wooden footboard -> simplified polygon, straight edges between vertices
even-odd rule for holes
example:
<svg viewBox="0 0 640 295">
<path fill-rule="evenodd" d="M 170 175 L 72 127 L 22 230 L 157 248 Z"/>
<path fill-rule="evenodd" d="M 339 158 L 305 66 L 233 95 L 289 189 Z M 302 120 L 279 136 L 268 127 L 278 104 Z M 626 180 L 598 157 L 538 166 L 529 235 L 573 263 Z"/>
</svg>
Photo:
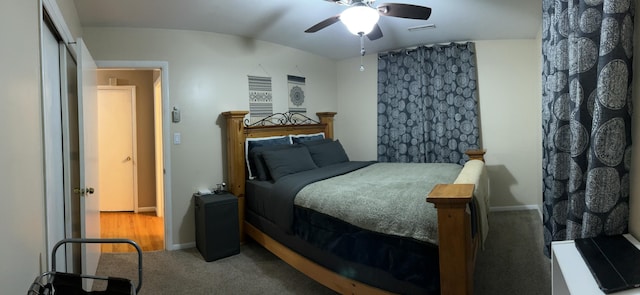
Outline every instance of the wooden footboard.
<svg viewBox="0 0 640 295">
<path fill-rule="evenodd" d="M 472 240 L 470 215 L 466 211 L 467 206 L 472 200 L 474 188 L 474 184 L 437 184 L 427 197 L 427 202 L 433 203 L 437 209 L 438 219 L 439 254 L 440 272 L 440 282 L 441 294 L 454 295 L 473 294 L 473 279 L 475 260 L 479 238 L 478 234 Z"/>
<path fill-rule="evenodd" d="M 318 282 L 338 292 L 345 294 L 388 294 L 387 292 L 344 277 L 316 264 L 277 242 L 244 221 L 244 203 L 246 172 L 246 164 L 244 152 L 244 143 L 246 138 L 294 134 L 310 134 L 324 131 L 326 138 L 333 138 L 333 118 L 336 113 L 332 112 L 316 113 L 321 120 L 314 124 L 275 126 L 247 126 L 244 119 L 248 112 L 244 111 L 231 111 L 223 113 L 226 123 L 227 153 L 227 179 L 229 191 L 239 198 L 239 223 L 242 242 L 247 234 L 270 251 L 292 266 Z M 434 204 L 438 212 L 439 250 L 441 295 L 473 294 L 473 274 L 476 254 L 480 239 L 478 234 L 472 240 L 470 215 L 466 211 L 467 206 L 472 200 L 474 184 L 442 184 L 437 186 L 428 194 L 427 201 Z M 483 160 L 484 150 L 468 151 L 469 158 Z"/>
<path fill-rule="evenodd" d="M 384 295 L 392 295 L 394 294 L 345 277 L 330 270 L 310 260 L 286 247 L 262 232 L 246 221 L 244 228 L 249 236 L 258 243 L 291 266 L 321 284 L 341 294 Z"/>
</svg>

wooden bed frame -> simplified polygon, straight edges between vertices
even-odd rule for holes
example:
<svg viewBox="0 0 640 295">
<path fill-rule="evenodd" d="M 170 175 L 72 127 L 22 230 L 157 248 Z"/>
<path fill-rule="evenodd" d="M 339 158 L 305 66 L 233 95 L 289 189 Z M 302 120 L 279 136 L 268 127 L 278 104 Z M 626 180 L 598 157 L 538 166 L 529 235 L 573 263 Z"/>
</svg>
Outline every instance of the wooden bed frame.
<svg viewBox="0 0 640 295">
<path fill-rule="evenodd" d="M 271 238 L 244 220 L 245 212 L 245 193 L 246 167 L 244 150 L 246 138 L 275 136 L 293 134 L 309 134 L 324 132 L 326 138 L 333 138 L 333 119 L 336 112 L 322 112 L 316 113 L 320 121 L 309 124 L 287 121 L 285 125 L 255 126 L 247 124 L 245 117 L 248 111 L 229 111 L 222 113 L 226 122 L 228 189 L 231 193 L 238 197 L 240 234 L 241 242 L 245 241 L 246 234 L 284 261 L 314 280 L 341 294 L 393 294 L 380 289 L 340 275 L 302 256 Z M 437 184 L 428 195 L 426 201 L 434 204 L 438 213 L 440 280 L 441 294 L 453 295 L 458 294 L 473 294 L 473 278 L 475 261 L 480 238 L 478 233 L 472 240 L 470 214 L 466 213 L 467 204 L 471 202 L 474 184 Z M 475 150 L 467 152 L 471 159 L 484 160 L 484 150 Z"/>
</svg>

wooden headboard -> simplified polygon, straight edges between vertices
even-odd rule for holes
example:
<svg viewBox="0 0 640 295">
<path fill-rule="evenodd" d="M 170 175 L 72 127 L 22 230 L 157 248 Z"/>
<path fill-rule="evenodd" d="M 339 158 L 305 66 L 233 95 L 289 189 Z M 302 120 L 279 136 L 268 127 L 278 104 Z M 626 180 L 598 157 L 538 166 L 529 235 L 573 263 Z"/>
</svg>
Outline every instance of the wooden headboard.
<svg viewBox="0 0 640 295">
<path fill-rule="evenodd" d="M 226 126 L 227 140 L 226 144 L 227 154 L 227 189 L 238 198 L 240 228 L 241 236 L 243 236 L 244 211 L 245 181 L 247 178 L 247 172 L 245 154 L 245 139 L 295 134 L 310 134 L 324 132 L 326 138 L 333 138 L 333 122 L 336 112 L 319 112 L 315 114 L 319 117 L 319 121 L 314 120 L 302 115 L 295 113 L 285 113 L 275 114 L 271 116 L 252 124 L 244 117 L 250 112 L 246 111 L 228 111 L 221 114 L 225 117 Z"/>
</svg>

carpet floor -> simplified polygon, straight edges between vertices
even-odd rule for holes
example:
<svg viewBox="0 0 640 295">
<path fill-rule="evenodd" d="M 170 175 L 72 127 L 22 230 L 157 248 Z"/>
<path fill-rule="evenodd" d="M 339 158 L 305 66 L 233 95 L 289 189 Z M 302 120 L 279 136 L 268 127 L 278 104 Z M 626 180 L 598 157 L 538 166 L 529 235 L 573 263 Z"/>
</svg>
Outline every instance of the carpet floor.
<svg viewBox="0 0 640 295">
<path fill-rule="evenodd" d="M 297 271 L 253 241 L 241 246 L 241 254 L 206 263 L 196 248 L 172 251 L 144 252 L 143 257 L 143 279 L 142 288 L 139 294 L 327 294 L 337 294 Z M 542 225 L 537 210 L 496 212 L 490 213 L 490 230 L 484 250 L 479 252 L 476 264 L 474 293 L 482 295 L 487 294 L 504 294 L 535 295 L 550 294 L 551 289 L 550 270 L 550 261 L 543 253 Z M 137 282 L 137 256 L 132 253 L 103 253 L 98 268 L 98 275 L 108 275 L 127 278 Z"/>
</svg>

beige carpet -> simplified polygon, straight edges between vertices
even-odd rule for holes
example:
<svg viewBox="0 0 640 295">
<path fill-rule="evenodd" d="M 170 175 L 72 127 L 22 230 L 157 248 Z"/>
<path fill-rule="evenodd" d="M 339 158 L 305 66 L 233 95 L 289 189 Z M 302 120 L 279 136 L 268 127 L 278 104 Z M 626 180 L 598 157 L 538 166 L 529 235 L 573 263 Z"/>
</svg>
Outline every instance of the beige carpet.
<svg viewBox="0 0 640 295">
<path fill-rule="evenodd" d="M 146 252 L 143 257 L 143 282 L 140 294 L 336 294 L 330 290 L 301 274 L 255 243 L 249 243 L 242 246 L 240 254 L 212 262 L 205 262 L 195 248 L 175 251 Z M 550 261 L 542 253 L 542 226 L 537 210 L 526 211 L 494 212 L 490 214 L 490 230 L 485 250 L 480 252 L 477 260 L 475 278 L 475 294 L 502 294 L 535 295 L 550 294 Z M 102 255 L 98 270 L 99 274 L 126 277 L 136 282 L 136 257 L 129 253 L 110 253 Z"/>
</svg>

